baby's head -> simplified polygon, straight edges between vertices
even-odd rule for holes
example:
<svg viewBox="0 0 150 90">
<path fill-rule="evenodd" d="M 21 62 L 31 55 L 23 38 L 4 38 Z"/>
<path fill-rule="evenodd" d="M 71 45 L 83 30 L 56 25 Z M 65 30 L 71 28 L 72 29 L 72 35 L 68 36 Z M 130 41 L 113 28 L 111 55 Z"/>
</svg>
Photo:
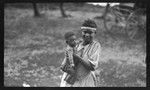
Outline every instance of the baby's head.
<svg viewBox="0 0 150 90">
<path fill-rule="evenodd" d="M 76 45 L 76 36 L 74 32 L 69 32 L 65 33 L 64 37 L 66 41 L 67 44 L 71 47 L 75 47 Z"/>
</svg>

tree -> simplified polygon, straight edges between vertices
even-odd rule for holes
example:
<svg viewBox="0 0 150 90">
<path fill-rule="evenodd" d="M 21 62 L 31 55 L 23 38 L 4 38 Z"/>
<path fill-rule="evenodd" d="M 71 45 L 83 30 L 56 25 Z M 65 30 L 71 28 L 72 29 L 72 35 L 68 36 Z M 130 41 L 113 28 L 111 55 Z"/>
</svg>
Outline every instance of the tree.
<svg viewBox="0 0 150 90">
<path fill-rule="evenodd" d="M 142 9 L 146 8 L 146 3 L 142 3 L 136 2 L 134 6 L 134 8 L 144 8 Z"/>
<path fill-rule="evenodd" d="M 106 25 L 106 21 L 107 21 L 106 17 L 107 17 L 109 11 L 110 5 L 108 2 L 105 8 L 104 12 L 101 17 L 103 20 L 104 26 L 107 32 L 109 32 L 109 30 Z"/>
<path fill-rule="evenodd" d="M 102 19 L 103 21 L 104 27 L 106 31 L 106 34 L 109 34 L 112 38 L 116 40 L 115 35 L 109 30 L 111 29 L 107 28 L 111 26 L 107 25 L 107 21 L 108 23 L 110 21 L 108 17 L 109 17 L 108 14 L 110 11 L 110 3 L 106 3 L 108 4 L 106 5 L 103 13 L 101 16 L 96 16 L 95 19 Z"/>
<path fill-rule="evenodd" d="M 146 5 L 147 7 L 146 3 L 142 3 L 136 2 L 134 6 L 134 9 L 139 9 L 139 11 L 138 12 L 145 15 L 146 13 Z"/>
<path fill-rule="evenodd" d="M 32 4 L 33 5 L 34 15 L 35 17 L 39 17 L 40 15 L 39 11 L 38 10 L 37 5 L 34 1 Z"/>
<path fill-rule="evenodd" d="M 60 10 L 62 17 L 68 17 L 65 12 L 64 8 L 63 7 L 64 3 L 60 3 L 59 8 L 60 6 Z"/>
</svg>

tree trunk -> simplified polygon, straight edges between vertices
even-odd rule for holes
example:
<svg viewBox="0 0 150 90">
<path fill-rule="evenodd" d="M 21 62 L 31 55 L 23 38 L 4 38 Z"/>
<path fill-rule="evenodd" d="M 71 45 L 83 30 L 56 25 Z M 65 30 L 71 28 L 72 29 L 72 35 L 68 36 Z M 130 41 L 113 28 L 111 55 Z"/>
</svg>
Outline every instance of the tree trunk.
<svg viewBox="0 0 150 90">
<path fill-rule="evenodd" d="M 67 16 L 63 7 L 63 3 L 60 3 L 60 10 L 62 17 L 67 17 Z"/>
<path fill-rule="evenodd" d="M 109 12 L 110 4 L 108 2 L 105 8 L 105 10 L 102 16 L 104 18 L 107 14 Z"/>
<path fill-rule="evenodd" d="M 33 4 L 34 15 L 35 17 L 39 17 L 40 15 L 39 11 L 38 10 L 37 5 L 34 1 L 32 4 Z"/>
<path fill-rule="evenodd" d="M 107 5 L 105 8 L 105 10 L 102 16 L 104 24 L 105 29 L 108 31 L 110 30 L 107 28 L 106 22 L 107 24 L 106 18 L 109 11 L 110 4 L 108 2 Z"/>
</svg>

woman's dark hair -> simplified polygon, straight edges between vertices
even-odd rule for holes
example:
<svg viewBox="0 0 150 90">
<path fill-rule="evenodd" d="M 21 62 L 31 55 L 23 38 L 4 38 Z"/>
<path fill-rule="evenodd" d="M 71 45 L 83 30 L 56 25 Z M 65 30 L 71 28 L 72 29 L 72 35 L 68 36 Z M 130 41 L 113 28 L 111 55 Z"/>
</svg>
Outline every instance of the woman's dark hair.
<svg viewBox="0 0 150 90">
<path fill-rule="evenodd" d="M 84 21 L 82 25 L 83 26 L 88 27 L 97 28 L 97 26 L 94 20 L 88 19 Z"/>
<path fill-rule="evenodd" d="M 70 32 L 65 33 L 64 37 L 65 39 L 66 40 L 72 36 L 76 35 L 75 34 L 75 33 L 70 31 Z"/>
</svg>

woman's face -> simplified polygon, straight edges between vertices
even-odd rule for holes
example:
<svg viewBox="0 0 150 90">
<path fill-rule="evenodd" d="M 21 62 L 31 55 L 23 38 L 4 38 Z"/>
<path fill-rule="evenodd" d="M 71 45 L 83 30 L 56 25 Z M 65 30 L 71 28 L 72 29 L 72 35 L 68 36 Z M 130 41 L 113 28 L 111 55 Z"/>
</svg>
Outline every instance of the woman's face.
<svg viewBox="0 0 150 90">
<path fill-rule="evenodd" d="M 88 44 L 93 41 L 93 38 L 95 34 L 93 31 L 86 29 L 87 30 L 82 30 L 82 37 L 85 43 Z"/>
</svg>

